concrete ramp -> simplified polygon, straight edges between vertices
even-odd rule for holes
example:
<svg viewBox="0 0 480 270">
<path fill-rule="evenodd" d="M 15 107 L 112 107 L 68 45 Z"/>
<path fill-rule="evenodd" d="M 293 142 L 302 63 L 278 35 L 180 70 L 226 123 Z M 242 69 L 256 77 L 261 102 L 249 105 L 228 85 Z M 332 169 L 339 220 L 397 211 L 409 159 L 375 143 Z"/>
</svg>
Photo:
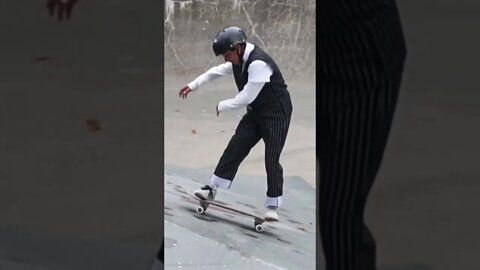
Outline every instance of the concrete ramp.
<svg viewBox="0 0 480 270">
<path fill-rule="evenodd" d="M 280 213 L 281 221 L 273 223 L 264 223 L 264 231 L 259 233 L 254 230 L 253 219 L 218 208 L 212 206 L 202 215 L 195 212 L 198 202 L 192 195 L 195 189 L 208 182 L 210 172 L 170 166 L 166 166 L 165 185 L 165 247 L 166 269 L 176 269 L 180 266 L 185 269 L 315 269 L 315 190 L 299 177 L 285 177 L 284 196 L 285 202 Z M 265 177 L 238 175 L 230 190 L 221 189 L 217 194 L 217 199 L 241 210 L 262 216 L 265 210 L 263 206 L 266 187 Z"/>
</svg>

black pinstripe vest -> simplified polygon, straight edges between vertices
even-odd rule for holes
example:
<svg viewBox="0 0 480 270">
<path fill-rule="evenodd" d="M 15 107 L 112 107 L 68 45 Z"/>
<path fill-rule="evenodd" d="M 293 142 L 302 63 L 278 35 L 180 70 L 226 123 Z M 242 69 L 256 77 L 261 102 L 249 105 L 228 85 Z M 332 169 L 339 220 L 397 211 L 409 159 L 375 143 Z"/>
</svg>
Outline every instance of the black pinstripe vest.
<svg viewBox="0 0 480 270">
<path fill-rule="evenodd" d="M 290 96 L 282 74 L 273 59 L 259 47 L 256 46 L 251 52 L 246 62 L 243 71 L 241 65 L 233 65 L 233 72 L 236 84 L 239 91 L 242 91 L 245 85 L 248 81 L 248 68 L 251 63 L 256 60 L 261 60 L 265 62 L 269 65 L 273 72 L 270 78 L 270 82 L 266 83 L 256 98 L 247 108 L 255 112 L 261 113 L 265 113 L 281 110 L 286 114 L 291 114 L 292 110 L 292 106 Z"/>
</svg>

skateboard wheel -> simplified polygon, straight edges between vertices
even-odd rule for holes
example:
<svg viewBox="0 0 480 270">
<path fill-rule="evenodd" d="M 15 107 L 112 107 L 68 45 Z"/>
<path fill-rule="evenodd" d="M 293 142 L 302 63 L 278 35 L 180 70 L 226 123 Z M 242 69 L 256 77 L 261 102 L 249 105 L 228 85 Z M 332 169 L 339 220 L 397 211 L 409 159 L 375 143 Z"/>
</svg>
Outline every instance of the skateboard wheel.
<svg viewBox="0 0 480 270">
<path fill-rule="evenodd" d="M 196 210 L 197 213 L 202 214 L 204 213 L 204 208 L 202 207 L 197 207 Z"/>
<path fill-rule="evenodd" d="M 256 231 L 259 232 L 263 231 L 263 226 L 259 224 L 260 225 L 256 225 L 255 228 Z"/>
</svg>

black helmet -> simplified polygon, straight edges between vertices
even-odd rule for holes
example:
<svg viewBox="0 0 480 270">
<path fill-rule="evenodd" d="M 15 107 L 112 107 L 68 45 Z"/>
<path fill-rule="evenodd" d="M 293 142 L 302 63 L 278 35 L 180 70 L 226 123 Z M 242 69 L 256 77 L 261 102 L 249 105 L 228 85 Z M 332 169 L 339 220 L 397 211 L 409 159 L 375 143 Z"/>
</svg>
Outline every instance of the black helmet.
<svg viewBox="0 0 480 270">
<path fill-rule="evenodd" d="M 238 27 L 232 26 L 233 27 L 228 27 L 222 30 L 218 33 L 213 41 L 213 50 L 216 56 L 223 54 L 227 51 L 233 49 L 234 44 L 245 44 L 247 39 L 246 35 L 242 29 Z"/>
</svg>

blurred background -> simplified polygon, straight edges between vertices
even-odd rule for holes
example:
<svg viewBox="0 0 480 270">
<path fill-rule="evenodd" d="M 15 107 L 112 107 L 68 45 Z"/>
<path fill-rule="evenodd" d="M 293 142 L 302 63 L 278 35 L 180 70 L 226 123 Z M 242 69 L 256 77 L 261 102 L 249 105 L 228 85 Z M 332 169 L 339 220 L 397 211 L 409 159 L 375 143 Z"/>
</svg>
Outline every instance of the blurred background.
<svg viewBox="0 0 480 270">
<path fill-rule="evenodd" d="M 59 21 L 54 16 L 50 18 L 46 0 L 38 1 L 19 0 L 0 2 L 0 174 L 0 269 L 10 270 L 23 269 L 146 269 L 154 258 L 163 236 L 163 120 L 162 3 L 158 1 L 79 1 L 73 10 L 71 19 Z"/>
<path fill-rule="evenodd" d="M 396 113 L 382 167 L 372 191 L 367 207 L 367 221 L 377 240 L 377 256 L 380 270 L 421 270 L 480 269 L 480 262 L 477 255 L 480 248 L 480 217 L 478 213 L 480 186 L 480 169 L 478 165 L 480 149 L 480 91 L 480 84 L 477 73 L 478 67 L 480 40 L 476 30 L 480 24 L 480 2 L 472 0 L 417 1 L 403 0 L 397 2 L 404 30 L 408 51 L 403 81 Z"/>
</svg>

